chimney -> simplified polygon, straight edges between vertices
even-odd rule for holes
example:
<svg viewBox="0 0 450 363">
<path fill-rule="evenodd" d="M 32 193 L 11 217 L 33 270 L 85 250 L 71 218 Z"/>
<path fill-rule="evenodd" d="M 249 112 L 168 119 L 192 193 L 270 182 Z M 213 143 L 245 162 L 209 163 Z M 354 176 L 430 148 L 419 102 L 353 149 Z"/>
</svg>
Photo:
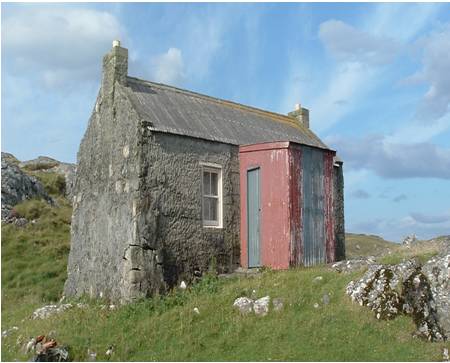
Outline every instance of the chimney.
<svg viewBox="0 0 450 363">
<path fill-rule="evenodd" d="M 300 103 L 295 105 L 295 110 L 291 112 L 288 113 L 288 116 L 294 118 L 300 123 L 304 125 L 305 127 L 309 128 L 309 110 L 305 108 L 301 107 Z"/>
<path fill-rule="evenodd" d="M 128 71 L 128 50 L 120 46 L 120 40 L 114 40 L 112 44 L 112 49 L 104 56 L 103 60 L 102 83 L 102 91 L 103 95 L 113 95 L 115 83 L 117 82 L 123 85 L 126 85 L 126 79 Z"/>
</svg>

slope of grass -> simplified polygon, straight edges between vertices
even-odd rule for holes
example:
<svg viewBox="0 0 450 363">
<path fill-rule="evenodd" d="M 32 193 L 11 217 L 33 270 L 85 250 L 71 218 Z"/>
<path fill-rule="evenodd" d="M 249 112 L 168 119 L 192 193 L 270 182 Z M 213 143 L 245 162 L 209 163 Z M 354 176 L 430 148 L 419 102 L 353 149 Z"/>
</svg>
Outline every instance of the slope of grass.
<svg viewBox="0 0 450 363">
<path fill-rule="evenodd" d="M 346 233 L 346 259 L 356 258 L 362 256 L 379 256 L 388 253 L 389 251 L 396 252 L 400 246 L 399 244 L 385 240 L 379 236 L 362 234 Z"/>
<path fill-rule="evenodd" d="M 352 304 L 344 293 L 345 286 L 354 276 L 339 275 L 323 267 L 278 272 L 266 271 L 254 278 L 236 278 L 229 280 L 218 280 L 211 277 L 206 281 L 186 292 L 177 291 L 164 298 L 157 297 L 121 307 L 112 311 L 101 308 L 100 303 L 90 303 L 87 308 L 74 308 L 48 320 L 26 320 L 22 323 L 17 323 L 19 331 L 2 340 L 3 359 L 27 359 L 16 344 L 18 336 L 33 336 L 53 331 L 58 341 L 71 347 L 71 357 L 76 360 L 86 360 L 88 348 L 98 353 L 97 360 L 106 360 L 105 351 L 110 344 L 115 347 L 114 360 L 143 361 L 188 361 L 192 360 L 235 361 L 239 360 L 354 361 L 418 361 L 439 360 L 444 344 L 422 342 L 412 338 L 413 324 L 409 317 L 401 317 L 389 322 L 376 320 L 366 308 Z M 259 297 L 266 295 L 284 298 L 285 306 L 281 312 L 271 311 L 266 317 L 242 316 L 231 306 L 235 298 L 244 295 L 249 295 L 254 288 Z M 331 295 L 330 305 L 322 305 L 321 298 L 325 292 Z M 33 310 L 20 308 L 20 315 L 25 319 Z M 324 277 L 318 285 L 312 282 L 318 274 Z M 200 310 L 200 315 L 193 313 L 194 306 Z M 319 308 L 312 307 L 316 301 L 320 304 Z"/>
<path fill-rule="evenodd" d="M 167 296 L 143 300 L 111 310 L 102 308 L 103 301 L 88 301 L 85 308 L 75 307 L 47 320 L 31 320 L 30 316 L 36 308 L 60 298 L 66 276 L 66 267 L 69 248 L 70 204 L 59 197 L 57 207 L 50 207 L 41 201 L 29 201 L 15 207 L 19 214 L 37 221 L 23 228 L 2 224 L 2 331 L 17 325 L 19 329 L 2 339 L 2 360 L 27 360 L 31 357 L 23 352 L 23 345 L 30 336 L 52 333 L 60 344 L 69 346 L 71 360 L 83 361 L 88 359 L 87 349 L 97 352 L 97 360 L 107 360 L 106 349 L 113 344 L 115 352 L 112 360 L 121 361 L 204 361 L 281 360 L 314 361 L 417 361 L 441 360 L 444 343 L 430 343 L 411 338 L 415 328 L 410 318 L 403 316 L 391 321 L 377 321 L 367 308 L 352 304 L 344 292 L 347 283 L 362 274 L 342 275 L 332 271 L 326 266 L 278 271 L 267 270 L 253 277 L 236 277 L 221 280 L 211 274 L 186 291 L 174 291 Z M 267 295 L 284 299 L 284 308 L 279 312 L 271 311 L 265 318 L 252 315 L 242 316 L 231 306 L 236 297 L 251 295 L 253 289 L 259 297 Z M 330 295 L 330 303 L 323 306 L 321 299 L 325 293 Z M 324 279 L 314 284 L 313 278 L 320 275 Z M 200 310 L 199 316 L 193 310 L 195 306 Z M 319 308 L 314 308 L 314 303 L 319 303 Z"/>
</svg>

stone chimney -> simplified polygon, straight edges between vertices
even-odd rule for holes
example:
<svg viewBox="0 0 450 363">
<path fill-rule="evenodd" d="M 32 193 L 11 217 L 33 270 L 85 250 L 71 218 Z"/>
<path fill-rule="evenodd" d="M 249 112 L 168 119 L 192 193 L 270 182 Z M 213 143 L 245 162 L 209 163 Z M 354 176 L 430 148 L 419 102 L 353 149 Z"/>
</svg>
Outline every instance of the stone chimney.
<svg viewBox="0 0 450 363">
<path fill-rule="evenodd" d="M 116 82 L 126 86 L 126 79 L 128 71 L 128 50 L 120 46 L 120 40 L 114 40 L 112 44 L 112 49 L 104 56 L 103 60 L 102 83 L 102 92 L 104 96 L 114 94 L 114 86 Z"/>
<path fill-rule="evenodd" d="M 291 112 L 288 113 L 288 116 L 294 118 L 300 123 L 304 125 L 305 127 L 309 128 L 309 110 L 305 108 L 301 107 L 300 103 L 295 105 L 295 110 Z"/>
</svg>

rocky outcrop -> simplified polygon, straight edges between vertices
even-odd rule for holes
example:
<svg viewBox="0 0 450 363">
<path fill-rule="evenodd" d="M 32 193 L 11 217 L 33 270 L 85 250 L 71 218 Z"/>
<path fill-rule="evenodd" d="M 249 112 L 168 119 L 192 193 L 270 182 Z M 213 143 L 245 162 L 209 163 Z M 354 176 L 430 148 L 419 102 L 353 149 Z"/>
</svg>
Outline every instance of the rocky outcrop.
<svg viewBox="0 0 450 363">
<path fill-rule="evenodd" d="M 408 246 L 412 244 L 417 243 L 417 238 L 415 234 L 412 234 L 407 236 L 403 239 L 402 244 Z"/>
<path fill-rule="evenodd" d="M 66 197 L 72 200 L 73 196 L 73 190 L 75 181 L 76 171 L 76 165 L 74 164 L 61 162 L 52 158 L 44 156 L 39 156 L 38 158 L 26 161 L 20 162 L 18 167 L 28 170 L 32 171 L 49 172 L 60 174 L 64 176 L 66 185 L 65 192 Z"/>
<path fill-rule="evenodd" d="M 2 180 L 1 193 L 1 201 L 2 205 L 1 216 L 2 220 L 7 220 L 12 218 L 11 212 L 13 207 L 17 204 L 25 200 L 35 198 L 41 198 L 52 204 L 52 200 L 45 190 L 42 184 L 35 178 L 26 174 L 19 168 L 11 157 L 13 155 L 2 152 L 1 169 Z"/>
<path fill-rule="evenodd" d="M 371 265 L 375 264 L 375 258 L 374 256 L 370 256 L 366 258 L 354 259 L 346 260 L 337 262 L 331 265 L 331 268 L 336 271 L 340 273 L 348 273 L 366 268 Z"/>
<path fill-rule="evenodd" d="M 417 259 L 408 260 L 396 265 L 382 265 L 372 264 L 368 266 L 368 270 L 360 280 L 350 282 L 346 289 L 347 294 L 356 302 L 373 310 L 377 319 L 392 319 L 401 314 L 410 315 L 415 323 L 417 328 L 415 335 L 431 341 L 447 340 L 450 336 L 450 303 L 449 264 L 450 254 L 442 253 L 441 255 L 430 259 L 423 267 Z"/>
</svg>

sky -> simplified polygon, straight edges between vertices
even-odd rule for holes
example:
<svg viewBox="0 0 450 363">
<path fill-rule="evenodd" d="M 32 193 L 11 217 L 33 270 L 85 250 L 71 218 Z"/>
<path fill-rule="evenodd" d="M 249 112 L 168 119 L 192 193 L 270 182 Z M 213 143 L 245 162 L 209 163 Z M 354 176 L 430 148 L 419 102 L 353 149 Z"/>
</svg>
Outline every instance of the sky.
<svg viewBox="0 0 450 363">
<path fill-rule="evenodd" d="M 259 3 L 234 4 L 204 3 L 158 3 L 1 4 L 1 148 L 24 161 L 44 154 L 66 162 L 76 162 L 76 155 L 99 89 L 102 57 L 111 47 L 112 39 L 120 39 L 123 46 L 129 49 L 129 75 L 177 86 L 209 95 L 285 114 L 293 110 L 296 102 L 310 110 L 310 128 L 344 159 L 346 231 L 350 232 L 376 234 L 397 242 L 408 234 L 415 233 L 421 239 L 450 233 L 450 4 L 442 3 Z"/>
</svg>

